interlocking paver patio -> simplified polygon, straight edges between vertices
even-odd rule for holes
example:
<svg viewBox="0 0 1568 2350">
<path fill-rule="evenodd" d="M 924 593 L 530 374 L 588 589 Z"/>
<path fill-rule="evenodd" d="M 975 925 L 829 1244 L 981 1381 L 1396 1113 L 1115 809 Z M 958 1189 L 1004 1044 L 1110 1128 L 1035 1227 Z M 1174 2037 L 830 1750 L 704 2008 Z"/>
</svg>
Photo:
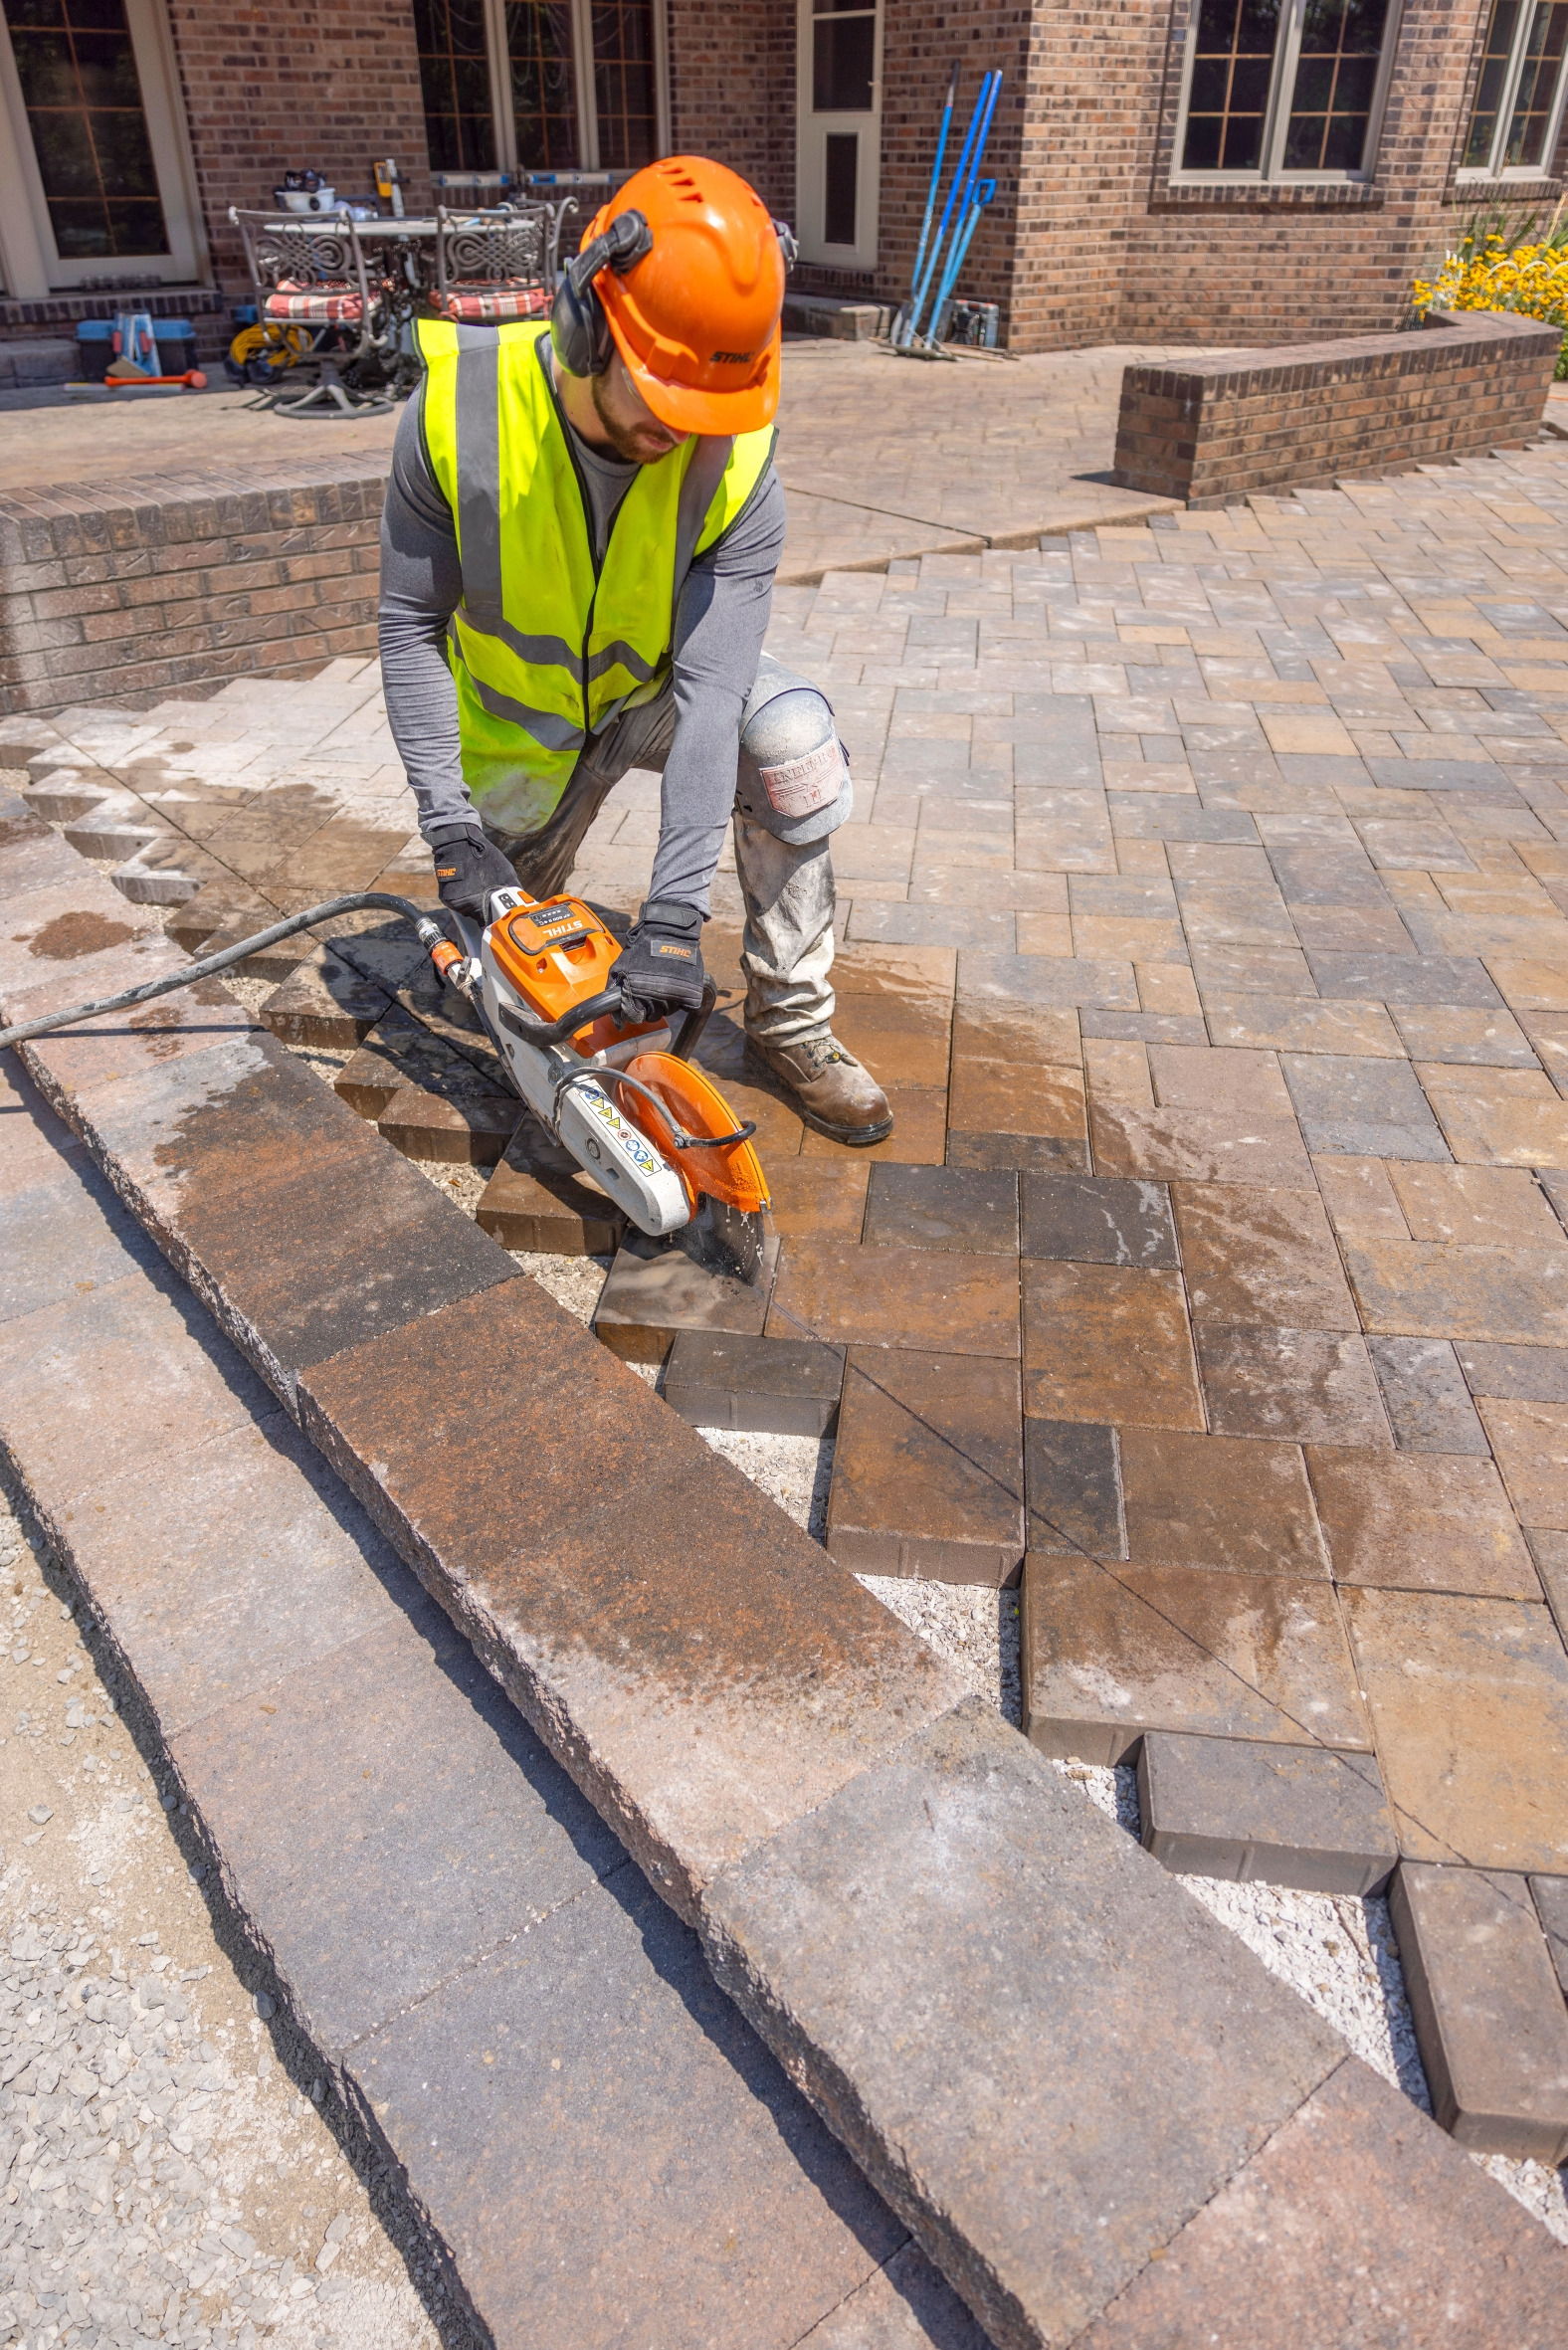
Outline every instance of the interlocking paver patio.
<svg viewBox="0 0 1568 2350">
<path fill-rule="evenodd" d="M 777 591 L 771 648 L 831 690 L 856 767 L 858 808 L 840 843 L 842 1032 L 885 1073 L 901 1123 L 873 1166 L 806 1132 L 718 1020 L 702 1053 L 760 1134 L 783 1247 L 769 1333 L 850 1346 L 858 1393 L 887 1424 L 846 1443 L 833 1518 L 887 1560 L 939 1574 L 943 1544 L 997 1555 L 1026 1541 L 1026 1692 L 1034 1736 L 1053 1750 L 1112 1760 L 1148 1728 L 1295 1745 L 1374 1746 L 1411 1859 L 1561 1875 L 1568 1767 L 1568 1657 L 1519 1535 L 1559 1596 L 1568 1505 L 1568 449 L 1556 442 L 1522 454 L 979 553 L 934 555 Z M 370 669 L 342 663 L 305 685 L 245 685 L 156 710 L 65 712 L 50 758 L 103 769 L 187 835 L 192 879 L 282 904 L 301 869 L 273 853 L 299 819 L 306 855 L 374 856 L 427 891 L 420 851 L 386 855 L 409 814 Z M 641 894 L 659 783 L 629 777 L 588 840 L 575 884 L 624 905 Z M 738 895 L 726 866 L 709 936 L 714 972 L 734 989 Z M 0 738 L 42 753 L 49 728 L 10 720 Z M 1010 1402 L 1022 1296 L 1022 1419 Z M 1023 1205 L 1017 1285 L 1008 1177 Z"/>
</svg>

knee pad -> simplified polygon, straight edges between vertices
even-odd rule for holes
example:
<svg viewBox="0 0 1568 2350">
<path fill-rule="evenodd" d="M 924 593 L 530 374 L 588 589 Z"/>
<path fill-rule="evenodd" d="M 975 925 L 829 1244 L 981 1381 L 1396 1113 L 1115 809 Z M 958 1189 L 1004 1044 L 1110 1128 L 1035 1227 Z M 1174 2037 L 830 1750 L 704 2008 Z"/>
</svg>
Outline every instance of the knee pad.
<svg viewBox="0 0 1568 2350">
<path fill-rule="evenodd" d="M 854 803 L 847 758 L 838 736 L 832 706 L 821 691 L 765 655 L 742 716 L 736 802 L 737 811 L 787 843 L 804 845 L 827 836 L 847 819 Z"/>
</svg>

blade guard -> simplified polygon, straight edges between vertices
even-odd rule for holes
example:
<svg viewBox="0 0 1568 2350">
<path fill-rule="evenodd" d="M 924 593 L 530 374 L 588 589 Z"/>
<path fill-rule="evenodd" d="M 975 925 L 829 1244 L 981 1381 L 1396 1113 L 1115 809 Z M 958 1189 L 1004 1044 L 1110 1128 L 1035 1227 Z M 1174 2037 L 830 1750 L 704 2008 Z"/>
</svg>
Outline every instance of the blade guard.
<svg viewBox="0 0 1568 2350">
<path fill-rule="evenodd" d="M 717 1088 L 697 1066 L 663 1053 L 640 1054 L 627 1064 L 626 1076 L 641 1081 L 670 1111 L 670 1125 L 666 1125 L 643 1097 L 627 1088 L 619 1100 L 624 1116 L 639 1126 L 679 1174 L 694 1211 L 700 1193 L 744 1214 L 756 1215 L 768 1206 L 770 1196 L 760 1161 L 750 1141 L 676 1149 L 672 1127 L 696 1137 L 730 1135 L 739 1123 Z"/>
</svg>

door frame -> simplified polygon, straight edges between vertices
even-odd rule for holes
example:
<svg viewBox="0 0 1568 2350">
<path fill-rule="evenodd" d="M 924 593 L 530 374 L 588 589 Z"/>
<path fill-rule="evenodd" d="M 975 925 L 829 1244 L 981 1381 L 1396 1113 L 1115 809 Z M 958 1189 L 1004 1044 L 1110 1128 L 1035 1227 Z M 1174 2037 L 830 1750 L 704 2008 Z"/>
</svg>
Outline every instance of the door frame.
<svg viewBox="0 0 1568 2350">
<path fill-rule="evenodd" d="M 94 256 L 78 261 L 61 260 L 56 247 L 7 23 L 0 11 L 0 252 L 7 290 L 14 298 L 39 299 L 75 291 L 86 280 L 122 276 L 126 288 L 145 288 L 153 278 L 173 286 L 205 283 L 210 275 L 191 144 L 181 98 L 173 44 L 162 0 L 124 0 L 158 188 L 171 243 L 165 255 Z"/>
<path fill-rule="evenodd" d="M 886 0 L 867 0 L 874 15 L 874 48 L 871 109 L 863 111 L 819 115 L 814 108 L 814 26 L 818 12 L 814 0 L 797 0 L 797 109 L 796 230 L 803 262 L 866 274 L 877 267 L 880 218 L 881 144 Z M 858 134 L 855 245 L 829 245 L 824 234 L 826 139 L 834 127 Z"/>
</svg>

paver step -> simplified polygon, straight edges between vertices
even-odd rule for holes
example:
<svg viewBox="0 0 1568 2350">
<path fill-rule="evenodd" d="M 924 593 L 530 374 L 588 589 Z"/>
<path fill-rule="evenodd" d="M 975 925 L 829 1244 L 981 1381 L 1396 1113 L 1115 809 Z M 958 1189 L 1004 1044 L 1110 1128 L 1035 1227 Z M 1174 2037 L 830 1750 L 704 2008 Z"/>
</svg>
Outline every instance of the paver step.
<svg viewBox="0 0 1568 2350">
<path fill-rule="evenodd" d="M 648 2350 L 788 2350 L 871 2305 L 892 2350 L 986 2350 L 968 2315 L 711 1980 L 695 1936 L 677 1921 L 466 1647 L 231 1349 L 187 1328 L 168 1270 L 38 1097 L 0 1078 L 0 1229 L 26 1246 L 0 1296 L 0 1445 L 116 1663 L 132 1677 L 245 1941 L 266 1955 L 280 2006 L 318 2054 L 337 2098 L 407 2183 L 407 2225 L 431 2237 L 496 2350 L 613 2350 L 631 2322 Z M 71 1409 L 84 1385 L 98 1399 L 93 1427 Z M 94 1305 L 80 1310 L 83 1265 L 94 1269 Z"/>
</svg>

